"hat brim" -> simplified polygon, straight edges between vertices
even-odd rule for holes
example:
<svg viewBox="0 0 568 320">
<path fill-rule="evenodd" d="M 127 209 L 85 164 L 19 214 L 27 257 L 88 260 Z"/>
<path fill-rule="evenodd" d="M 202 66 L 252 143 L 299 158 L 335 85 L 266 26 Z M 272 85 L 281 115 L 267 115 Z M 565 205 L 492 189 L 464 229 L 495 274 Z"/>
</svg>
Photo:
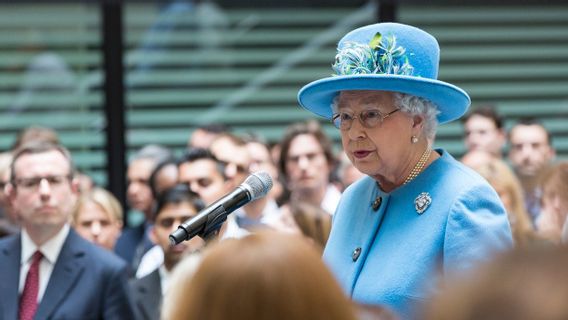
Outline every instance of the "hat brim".
<svg viewBox="0 0 568 320">
<path fill-rule="evenodd" d="M 302 107 L 320 116 L 331 119 L 332 115 L 331 105 L 335 97 L 340 91 L 355 90 L 372 90 L 400 92 L 428 99 L 436 105 L 439 111 L 437 118 L 439 123 L 445 123 L 460 118 L 467 110 L 470 104 L 470 98 L 466 92 L 456 86 L 442 81 L 411 76 L 367 74 L 369 75 L 357 75 L 335 76 L 322 79 L 312 82 L 302 88 L 298 94 L 298 101 Z"/>
</svg>

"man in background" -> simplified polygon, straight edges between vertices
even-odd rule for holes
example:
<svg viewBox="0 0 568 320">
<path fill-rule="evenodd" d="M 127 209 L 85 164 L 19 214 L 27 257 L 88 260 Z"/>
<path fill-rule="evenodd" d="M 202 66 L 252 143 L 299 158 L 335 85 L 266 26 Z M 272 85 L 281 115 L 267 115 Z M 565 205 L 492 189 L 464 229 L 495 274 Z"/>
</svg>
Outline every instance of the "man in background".
<svg viewBox="0 0 568 320">
<path fill-rule="evenodd" d="M 555 156 L 555 151 L 552 145 L 551 135 L 543 125 L 534 119 L 531 118 L 522 119 L 510 129 L 509 138 L 510 147 L 508 156 L 513 168 L 521 183 L 524 191 L 525 201 L 525 205 L 534 224 L 540 212 L 540 191 L 538 187 L 539 179 L 542 174 L 549 166 L 552 162 Z"/>
<path fill-rule="evenodd" d="M 127 283 L 127 266 L 120 258 L 80 237 L 69 225 L 70 217 L 75 206 L 79 191 L 78 181 L 74 177 L 74 170 L 69 152 L 62 146 L 42 142 L 25 144 L 15 152 L 11 167 L 10 183 L 5 188 L 11 207 L 20 220 L 22 231 L 12 236 L 0 240 L 0 282 L 2 286 L 0 293 L 0 319 L 131 319 L 133 313 Z"/>
</svg>

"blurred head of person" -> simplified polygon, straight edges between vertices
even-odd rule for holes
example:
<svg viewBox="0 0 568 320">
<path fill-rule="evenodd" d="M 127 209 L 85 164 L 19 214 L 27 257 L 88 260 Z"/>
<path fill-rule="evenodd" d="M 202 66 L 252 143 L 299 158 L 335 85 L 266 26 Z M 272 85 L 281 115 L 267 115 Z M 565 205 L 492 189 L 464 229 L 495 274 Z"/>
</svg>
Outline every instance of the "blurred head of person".
<svg viewBox="0 0 568 320">
<path fill-rule="evenodd" d="M 79 183 L 74 177 L 75 169 L 69 151 L 62 146 L 43 142 L 31 142 L 22 146 L 14 152 L 13 159 L 11 166 L 10 181 L 5 190 L 12 209 L 22 226 L 36 245 L 41 245 L 53 237 L 69 222 L 79 194 Z"/>
<path fill-rule="evenodd" d="M 563 161 L 553 166 L 544 173 L 540 182 L 540 187 L 542 191 L 541 206 L 541 213 L 537 221 L 537 228 L 540 234 L 546 238 L 555 242 L 559 242 L 563 226 L 567 223 L 568 211 L 568 161 Z"/>
<path fill-rule="evenodd" d="M 149 185 L 154 199 L 157 199 L 160 193 L 167 189 L 174 187 L 178 181 L 178 164 L 176 160 L 171 158 L 165 160 L 158 163 L 152 172 L 149 179 Z"/>
<path fill-rule="evenodd" d="M 152 217 L 154 200 L 149 182 L 150 177 L 157 164 L 173 157 L 171 151 L 164 147 L 157 145 L 147 145 L 134 154 L 129 163 L 127 170 L 127 198 L 130 206 L 134 209 L 144 213 L 146 220 L 150 221 Z"/>
<path fill-rule="evenodd" d="M 518 123 L 512 127 L 509 133 L 509 141 L 510 145 L 509 154 L 509 158 L 515 171 L 521 179 L 528 178 L 537 178 L 548 166 L 555 156 L 555 151 L 552 145 L 551 136 L 544 126 L 534 119 L 523 119 Z"/>
<path fill-rule="evenodd" d="M 268 195 L 270 197 L 274 199 L 278 198 L 282 193 L 282 187 L 279 181 L 279 175 L 278 170 L 272 158 L 270 147 L 259 138 L 252 136 L 246 139 L 246 147 L 251 158 L 250 171 L 253 172 L 261 172 L 259 171 L 267 172 L 271 177 L 273 182 L 273 186 Z"/>
<path fill-rule="evenodd" d="M 178 184 L 171 188 L 167 189 L 160 193 L 157 199 L 157 205 L 154 223 L 150 236 L 153 241 L 161 247 L 164 253 L 164 265 L 167 270 L 172 270 L 175 265 L 179 262 L 184 255 L 201 249 L 205 242 L 200 238 L 196 236 L 189 240 L 174 246 L 170 245 L 169 235 L 177 229 L 179 225 L 197 215 L 198 212 L 204 208 L 203 202 L 199 199 L 198 195 L 191 191 L 186 184 Z"/>
<path fill-rule="evenodd" d="M 291 203 L 283 208 L 282 207 L 280 219 L 276 223 L 272 225 L 276 230 L 294 233 L 303 235 L 311 243 L 322 253 L 330 234 L 332 216 L 320 207 L 309 203 L 300 201 Z"/>
<path fill-rule="evenodd" d="M 103 188 L 95 187 L 89 191 L 83 192 L 80 197 L 72 217 L 72 224 L 76 231 L 84 238 L 108 250 L 113 250 L 116 242 L 121 232 L 123 225 L 123 210 L 119 202 L 113 194 Z"/>
<path fill-rule="evenodd" d="M 192 275 L 184 277 L 183 271 L 176 274 L 180 276 L 175 279 L 177 285 L 169 290 L 164 300 L 162 319 L 197 319 L 201 320 L 242 319 L 270 320 L 309 319 L 339 319 L 344 320 L 355 319 L 355 309 L 343 292 L 321 259 L 318 252 L 305 241 L 293 235 L 270 232 L 259 232 L 240 239 L 231 239 L 219 242 L 209 247 L 203 254 L 203 258 L 196 271 Z"/>
<path fill-rule="evenodd" d="M 201 148 L 208 149 L 217 136 L 230 131 L 226 125 L 219 123 L 213 123 L 196 128 L 191 134 L 187 144 L 187 149 L 194 148 Z"/>
<path fill-rule="evenodd" d="M 496 111 L 493 106 L 486 105 L 474 109 L 468 114 L 462 118 L 465 136 L 464 140 L 467 151 L 479 150 L 488 152 L 493 155 L 500 158 L 502 155 L 502 150 L 506 141 L 506 134 L 503 127 L 503 121 L 501 117 Z"/>
<path fill-rule="evenodd" d="M 57 132 L 53 129 L 45 127 L 39 126 L 31 126 L 26 128 L 19 132 L 14 143 L 11 148 L 11 150 L 15 150 L 26 144 L 30 142 L 35 141 L 52 144 L 59 144 L 60 142 Z"/>
<path fill-rule="evenodd" d="M 326 188 L 330 183 L 330 177 L 335 164 L 335 159 L 331 142 L 322 130 L 318 122 L 312 121 L 310 122 L 294 124 L 288 128 L 281 143 L 279 163 L 279 169 L 282 174 L 287 187 L 292 194 L 296 193 L 308 195 L 316 193 L 325 193 Z"/>
<path fill-rule="evenodd" d="M 217 159 L 225 164 L 225 175 L 233 189 L 245 181 L 250 172 L 250 167 L 252 160 L 245 141 L 241 138 L 235 135 L 226 133 L 217 137 L 212 143 L 210 147 L 210 151 Z"/>
<path fill-rule="evenodd" d="M 534 232 L 531 220 L 525 207 L 522 187 L 518 179 L 514 173 L 503 160 L 489 156 L 485 162 L 479 163 L 471 167 L 475 170 L 488 181 L 498 194 L 506 209 L 516 246 L 528 245 L 534 236 Z"/>
<path fill-rule="evenodd" d="M 487 264 L 466 277 L 447 280 L 445 289 L 436 297 L 430 301 L 422 319 L 429 320 L 476 320 L 480 319 L 553 320 L 568 319 L 568 267 L 568 251 L 566 247 L 544 246 L 532 246 L 519 250 L 511 251 Z"/>
<path fill-rule="evenodd" d="M 203 200 L 206 205 L 210 205 L 227 193 L 230 189 L 225 173 L 225 164 L 217 159 L 213 154 L 206 149 L 198 148 L 191 148 L 183 156 L 178 165 L 178 182 L 185 184 Z"/>
</svg>

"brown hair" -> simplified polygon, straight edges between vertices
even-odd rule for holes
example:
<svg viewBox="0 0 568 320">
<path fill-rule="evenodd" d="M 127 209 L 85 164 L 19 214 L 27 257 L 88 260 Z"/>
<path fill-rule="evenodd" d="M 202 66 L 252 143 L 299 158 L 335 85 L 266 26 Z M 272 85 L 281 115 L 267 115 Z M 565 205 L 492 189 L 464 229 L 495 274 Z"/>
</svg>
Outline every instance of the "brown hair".
<svg viewBox="0 0 568 320">
<path fill-rule="evenodd" d="M 533 246 L 526 248 L 506 253 L 478 270 L 465 279 L 456 279 L 445 283 L 449 286 L 433 299 L 425 311 L 425 320 L 475 320 L 479 319 L 554 320 L 568 319 L 568 248 L 564 247 L 544 246 Z"/>
<path fill-rule="evenodd" d="M 329 237 L 331 226 L 331 215 L 320 207 L 304 202 L 294 202 L 290 204 L 290 211 L 293 218 L 303 235 L 313 240 L 317 247 L 323 251 Z"/>
<path fill-rule="evenodd" d="M 240 239 L 228 239 L 210 246 L 204 254 L 203 259 L 194 274 L 183 279 L 175 279 L 176 286 L 169 289 L 165 300 L 163 319 L 209 320 L 240 319 L 272 320 L 307 319 L 344 320 L 355 319 L 355 308 L 344 294 L 314 248 L 297 236 L 272 232 L 259 232 Z"/>
<path fill-rule="evenodd" d="M 317 140 L 321 147 L 331 170 L 333 169 L 336 163 L 336 160 L 334 155 L 331 141 L 322 130 L 318 122 L 314 121 L 309 121 L 307 122 L 294 124 L 287 128 L 286 132 L 280 144 L 280 154 L 278 163 L 278 167 L 283 178 L 286 179 L 287 175 L 286 164 L 290 147 L 292 142 L 297 136 L 305 134 L 312 135 Z"/>
<path fill-rule="evenodd" d="M 10 149 L 15 150 L 30 142 L 34 141 L 53 144 L 60 144 L 59 138 L 57 132 L 53 129 L 45 127 L 37 126 L 31 126 L 26 128 L 19 132 L 14 143 Z"/>
<path fill-rule="evenodd" d="M 17 149 L 14 152 L 11 165 L 10 166 L 10 181 L 14 186 L 16 178 L 15 173 L 15 165 L 17 161 L 22 155 L 29 154 L 36 154 L 54 151 L 60 152 L 69 162 L 70 171 L 69 173 L 70 177 L 74 176 L 76 171 L 75 167 L 72 160 L 70 152 L 64 146 L 43 141 L 31 141 L 21 146 Z"/>
</svg>

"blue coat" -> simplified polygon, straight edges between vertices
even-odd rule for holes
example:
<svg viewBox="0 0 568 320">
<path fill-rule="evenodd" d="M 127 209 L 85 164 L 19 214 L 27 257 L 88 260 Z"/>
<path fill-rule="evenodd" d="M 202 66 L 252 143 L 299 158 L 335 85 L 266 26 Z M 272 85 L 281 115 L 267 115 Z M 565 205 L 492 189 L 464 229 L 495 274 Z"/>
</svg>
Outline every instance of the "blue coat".
<svg viewBox="0 0 568 320">
<path fill-rule="evenodd" d="M 35 319 L 133 319 L 133 310 L 128 289 L 126 264 L 113 254 L 85 240 L 71 229 L 64 243 L 54 267 L 43 297 L 38 307 Z M 17 319 L 18 315 L 19 297 L 18 291 L 21 255 L 21 233 L 13 236 L 0 240 L 0 282 L 2 286 L 0 293 L 0 319 L 7 320 Z"/>
<path fill-rule="evenodd" d="M 458 162 L 445 151 L 437 150 L 442 155 L 412 181 L 387 194 L 380 190 L 375 180 L 366 176 L 345 191 L 335 214 L 331 234 L 324 252 L 324 258 L 347 293 L 357 302 L 387 306 L 404 319 L 413 318 L 416 310 L 435 288 L 436 274 L 470 269 L 475 264 L 490 257 L 494 252 L 512 248 L 512 237 L 505 209 L 493 188 L 478 174 Z M 426 195 L 419 197 L 424 191 L 432 200 L 421 215 L 416 208 L 417 199 L 426 200 Z M 377 211 L 373 210 L 372 204 L 379 195 L 383 200 Z"/>
</svg>

